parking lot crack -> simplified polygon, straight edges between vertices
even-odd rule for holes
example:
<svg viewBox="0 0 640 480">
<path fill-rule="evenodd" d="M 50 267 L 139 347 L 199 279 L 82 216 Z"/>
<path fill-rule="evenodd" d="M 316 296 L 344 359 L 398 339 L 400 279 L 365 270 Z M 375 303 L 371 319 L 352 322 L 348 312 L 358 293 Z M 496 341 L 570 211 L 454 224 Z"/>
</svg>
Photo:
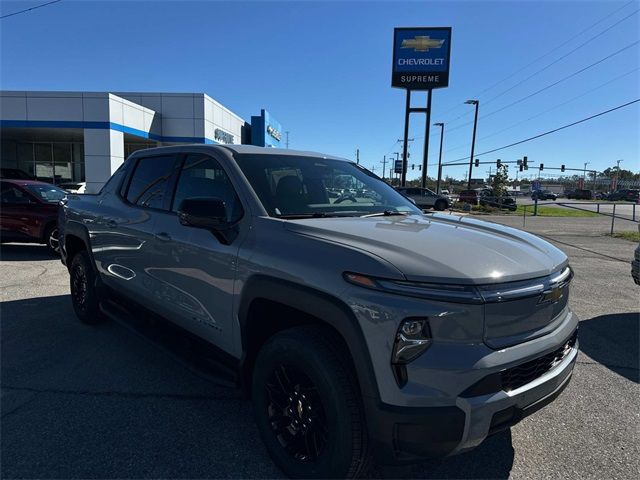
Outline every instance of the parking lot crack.
<svg viewBox="0 0 640 480">
<path fill-rule="evenodd" d="M 598 362 L 577 361 L 576 363 L 582 365 L 600 365 L 610 369 L 622 369 L 634 371 L 640 371 L 640 368 L 636 367 L 633 367 L 617 365 L 610 364 Z"/>
</svg>

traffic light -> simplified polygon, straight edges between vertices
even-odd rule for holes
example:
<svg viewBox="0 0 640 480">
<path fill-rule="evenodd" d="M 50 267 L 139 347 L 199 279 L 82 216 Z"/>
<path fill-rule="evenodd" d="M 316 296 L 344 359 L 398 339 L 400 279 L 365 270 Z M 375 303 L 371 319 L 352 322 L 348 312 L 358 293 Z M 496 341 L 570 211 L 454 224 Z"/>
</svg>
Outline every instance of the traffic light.
<svg viewBox="0 0 640 480">
<path fill-rule="evenodd" d="M 479 167 L 479 159 L 475 159 L 475 167 Z"/>
<path fill-rule="evenodd" d="M 518 159 L 517 161 L 517 165 L 520 166 L 522 165 L 522 159 Z"/>
<path fill-rule="evenodd" d="M 415 164 L 412 164 L 411 167 L 412 170 L 416 169 L 415 168 Z"/>
<path fill-rule="evenodd" d="M 528 169 L 528 158 L 529 157 L 525 156 L 523 158 L 523 164 L 525 167 L 525 169 Z"/>
<path fill-rule="evenodd" d="M 420 170 L 421 172 L 422 166 L 423 165 L 418 165 L 419 172 Z"/>
<path fill-rule="evenodd" d="M 496 163 L 496 167 L 499 169 L 500 168 L 502 163 L 501 164 L 501 159 L 497 159 Z"/>
<path fill-rule="evenodd" d="M 519 166 L 519 170 L 521 173 L 524 169 L 524 167 L 521 163 Z"/>
<path fill-rule="evenodd" d="M 565 165 L 563 165 L 565 164 L 561 165 L 561 172 L 564 172 L 565 170 Z"/>
<path fill-rule="evenodd" d="M 539 166 L 539 170 L 542 171 L 544 169 L 544 165 L 542 162 Z"/>
</svg>

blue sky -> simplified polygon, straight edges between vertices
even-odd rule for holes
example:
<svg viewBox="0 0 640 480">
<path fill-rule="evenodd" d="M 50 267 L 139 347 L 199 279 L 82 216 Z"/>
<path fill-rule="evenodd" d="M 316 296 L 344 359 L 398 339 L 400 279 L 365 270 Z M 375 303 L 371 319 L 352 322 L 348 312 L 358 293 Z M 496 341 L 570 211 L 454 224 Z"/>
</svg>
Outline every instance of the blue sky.
<svg viewBox="0 0 640 480">
<path fill-rule="evenodd" d="M 640 97 L 639 77 L 640 53 L 637 43 L 611 58 L 543 92 L 499 112 L 493 112 L 567 76 L 639 40 L 640 1 L 467 2 L 169 2 L 65 1 L 1 21 L 0 88 L 12 90 L 63 90 L 205 92 L 247 120 L 265 107 L 290 131 L 290 148 L 321 151 L 354 159 L 358 147 L 362 164 L 381 173 L 383 155 L 401 150 L 396 140 L 402 138 L 405 92 L 390 86 L 392 32 L 395 26 L 452 26 L 450 87 L 434 91 L 432 122 L 445 121 L 444 162 L 469 156 L 473 108 L 462 103 L 469 98 L 481 99 L 476 151 L 480 153 L 595 114 Z M 626 108 L 555 134 L 480 158 L 484 160 L 514 160 L 527 154 L 531 163 L 582 168 L 585 161 L 600 171 L 624 159 L 621 167 L 639 171 L 640 102 Z M 410 163 L 421 163 L 425 115 L 412 116 Z M 41 1 L 1 2 L 2 15 L 45 2 Z M 433 128 L 429 164 L 437 163 L 439 133 Z M 537 72 L 619 21 L 617 25 L 553 65 Z M 448 167 L 444 173 L 463 178 L 465 167 Z M 425 94 L 414 94 L 415 107 L 425 103 Z M 474 170 L 474 177 L 484 176 L 489 165 Z M 429 166 L 429 176 L 436 176 L 436 166 Z M 418 176 L 418 171 L 409 170 L 409 178 Z"/>
</svg>

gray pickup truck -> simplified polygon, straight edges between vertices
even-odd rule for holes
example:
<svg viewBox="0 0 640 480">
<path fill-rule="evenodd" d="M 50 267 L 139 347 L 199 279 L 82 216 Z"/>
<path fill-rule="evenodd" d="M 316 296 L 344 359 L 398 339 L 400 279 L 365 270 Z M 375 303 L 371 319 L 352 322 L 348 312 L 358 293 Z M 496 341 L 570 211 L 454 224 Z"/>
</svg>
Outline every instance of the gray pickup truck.
<svg viewBox="0 0 640 480">
<path fill-rule="evenodd" d="M 509 427 L 556 398 L 569 382 L 577 354 L 577 318 L 567 306 L 572 273 L 566 256 L 552 245 L 528 233 L 467 217 L 422 213 L 415 205 L 373 174 L 353 162 L 320 154 L 243 146 L 201 146 L 161 147 L 133 153 L 97 195 L 67 195 L 59 214 L 61 256 L 70 273 L 71 299 L 78 318 L 87 325 L 119 316 L 134 308 L 165 320 L 208 343 L 253 403 L 259 432 L 275 463 L 290 477 L 351 477 L 366 474 L 371 459 L 390 464 L 413 463 L 427 457 L 453 455 L 478 446 L 486 437 Z M 352 195 L 351 191 L 367 191 L 367 196 Z"/>
</svg>

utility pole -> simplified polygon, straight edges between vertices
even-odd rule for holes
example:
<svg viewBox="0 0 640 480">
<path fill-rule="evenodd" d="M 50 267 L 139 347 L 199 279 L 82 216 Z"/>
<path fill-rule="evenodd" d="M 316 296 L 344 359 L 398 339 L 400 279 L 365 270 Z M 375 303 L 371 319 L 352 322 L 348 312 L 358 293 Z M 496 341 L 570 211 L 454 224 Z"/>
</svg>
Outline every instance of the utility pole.
<svg viewBox="0 0 640 480">
<path fill-rule="evenodd" d="M 408 152 L 409 146 L 409 142 L 414 141 L 414 138 L 408 138 L 406 143 L 401 139 L 397 139 L 402 145 L 402 169 L 400 186 L 405 186 L 406 182 L 406 176 L 408 168 L 408 159 L 410 155 L 409 150 Z M 408 134 L 408 123 L 405 123 L 405 139 Z M 407 119 L 408 117 L 408 110 L 407 112 Z"/>
<path fill-rule="evenodd" d="M 383 181 L 385 177 L 386 162 L 387 163 L 386 159 L 386 155 L 383 156 L 383 161 L 379 163 L 382 163 L 383 167 L 382 176 Z"/>
<path fill-rule="evenodd" d="M 467 189 L 469 190 L 471 189 L 472 167 L 473 169 L 474 156 L 475 144 L 477 125 L 479 104 L 479 100 L 467 100 L 464 104 L 470 104 L 475 106 L 475 111 L 473 131 L 471 149 L 470 159 L 469 164 L 469 171 Z"/>
<path fill-rule="evenodd" d="M 434 124 L 434 126 L 441 126 L 440 144 L 439 155 L 438 170 L 438 174 L 436 188 L 436 193 L 440 194 L 440 187 L 442 175 L 442 155 L 443 143 L 444 129 L 445 123 L 439 122 Z"/>
<path fill-rule="evenodd" d="M 286 139 L 285 141 L 286 149 L 289 149 L 289 131 L 285 131 Z"/>
<path fill-rule="evenodd" d="M 356 152 L 356 163 L 359 164 L 359 149 L 357 149 Z"/>
</svg>

